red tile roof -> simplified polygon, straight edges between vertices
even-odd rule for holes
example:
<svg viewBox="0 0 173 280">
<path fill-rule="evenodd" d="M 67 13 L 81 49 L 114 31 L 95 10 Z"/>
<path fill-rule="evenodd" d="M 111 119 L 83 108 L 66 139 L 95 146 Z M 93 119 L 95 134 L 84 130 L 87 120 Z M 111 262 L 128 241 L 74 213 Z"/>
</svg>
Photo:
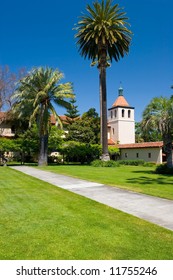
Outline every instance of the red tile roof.
<svg viewBox="0 0 173 280">
<path fill-rule="evenodd" d="M 108 145 L 115 145 L 115 143 L 112 139 L 108 139 Z"/>
<path fill-rule="evenodd" d="M 120 149 L 127 148 L 125 149 L 130 148 L 128 149 L 137 148 L 150 148 L 163 147 L 163 141 L 159 141 L 157 142 L 146 142 L 140 143 L 124 144 L 118 144 L 118 146 Z"/>
<path fill-rule="evenodd" d="M 112 107 L 122 106 L 123 107 L 130 107 L 128 103 L 124 97 L 125 96 L 118 96 L 118 97 L 113 104 Z"/>
</svg>

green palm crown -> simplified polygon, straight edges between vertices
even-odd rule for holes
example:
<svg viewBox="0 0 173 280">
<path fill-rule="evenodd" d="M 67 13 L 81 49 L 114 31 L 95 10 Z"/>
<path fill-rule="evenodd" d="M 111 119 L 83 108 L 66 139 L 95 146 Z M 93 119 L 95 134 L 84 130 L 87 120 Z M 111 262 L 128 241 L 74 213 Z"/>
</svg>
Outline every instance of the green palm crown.
<svg viewBox="0 0 173 280">
<path fill-rule="evenodd" d="M 86 58 L 90 59 L 94 62 L 95 60 L 99 61 L 101 54 L 101 50 L 106 49 L 107 55 L 111 61 L 114 59 L 117 61 L 126 54 L 128 53 L 132 32 L 125 26 L 129 25 L 126 20 L 129 19 L 125 16 L 126 14 L 119 8 L 118 4 L 112 5 L 112 0 L 108 0 L 106 1 L 102 0 L 101 3 L 97 2 L 93 3 L 93 9 L 88 4 L 86 9 L 89 14 L 81 16 L 79 21 L 75 28 L 78 32 L 75 37 L 78 39 L 77 44 L 79 47 L 80 54 Z"/>
</svg>

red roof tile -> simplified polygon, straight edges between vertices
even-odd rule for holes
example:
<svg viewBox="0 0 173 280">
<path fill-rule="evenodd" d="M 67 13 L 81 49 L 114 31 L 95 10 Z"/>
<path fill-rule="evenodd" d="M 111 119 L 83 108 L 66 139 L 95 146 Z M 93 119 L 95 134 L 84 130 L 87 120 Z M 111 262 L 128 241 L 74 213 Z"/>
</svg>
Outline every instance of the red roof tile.
<svg viewBox="0 0 173 280">
<path fill-rule="evenodd" d="M 112 139 L 108 139 L 108 145 L 115 145 L 115 143 Z"/>
<path fill-rule="evenodd" d="M 119 144 L 118 146 L 120 149 L 127 148 L 125 149 L 130 148 L 128 149 L 135 148 L 150 148 L 163 147 L 163 141 L 159 141 L 157 142 L 146 142 L 140 143 L 124 144 Z"/>
<path fill-rule="evenodd" d="M 123 107 L 130 107 L 128 103 L 124 97 L 125 96 L 118 96 L 118 97 L 113 104 L 112 107 L 122 106 Z"/>
</svg>

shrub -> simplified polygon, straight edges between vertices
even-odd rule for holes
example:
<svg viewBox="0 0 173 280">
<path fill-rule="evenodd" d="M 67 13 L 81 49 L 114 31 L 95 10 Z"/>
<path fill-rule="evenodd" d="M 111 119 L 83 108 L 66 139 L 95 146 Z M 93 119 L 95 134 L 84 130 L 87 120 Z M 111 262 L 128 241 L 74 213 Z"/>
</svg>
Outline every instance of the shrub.
<svg viewBox="0 0 173 280">
<path fill-rule="evenodd" d="M 119 162 L 118 160 L 119 164 L 124 165 L 130 165 L 135 166 L 144 165 L 145 161 L 143 160 L 119 160 Z"/>
<path fill-rule="evenodd" d="M 98 158 L 100 158 L 99 157 L 101 153 L 101 146 L 96 144 L 89 144 L 72 141 L 67 141 L 69 142 L 65 142 L 59 150 L 60 153 L 64 155 L 64 158 L 66 162 L 72 162 L 89 163 L 94 160 Z"/>
<path fill-rule="evenodd" d="M 107 161 L 95 160 L 92 162 L 91 161 L 91 165 L 95 167 L 118 167 L 119 165 L 120 164 L 116 161 L 111 160 Z"/>
<path fill-rule="evenodd" d="M 146 162 L 142 165 L 145 167 L 151 167 L 156 166 L 156 163 L 154 162 Z"/>
<path fill-rule="evenodd" d="M 158 165 L 156 168 L 155 173 L 158 174 L 162 174 L 173 175 L 173 167 L 171 168 L 170 168 L 165 164 L 160 164 L 162 165 Z"/>
</svg>

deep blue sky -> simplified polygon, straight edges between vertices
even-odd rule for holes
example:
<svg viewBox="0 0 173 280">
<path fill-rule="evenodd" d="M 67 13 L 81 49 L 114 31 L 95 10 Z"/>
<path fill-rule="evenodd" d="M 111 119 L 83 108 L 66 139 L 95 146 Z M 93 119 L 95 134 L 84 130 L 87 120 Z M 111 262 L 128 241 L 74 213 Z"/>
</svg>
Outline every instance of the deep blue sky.
<svg viewBox="0 0 173 280">
<path fill-rule="evenodd" d="M 78 21 L 78 17 L 85 11 L 86 4 L 91 4 L 93 0 L 76 0 L 70 1 L 48 0 L 32 0 L 28 1 L 18 0 L 1 1 L 0 31 L 0 65 L 10 65 L 11 70 L 15 71 L 21 67 L 25 67 L 29 70 L 34 66 L 48 66 L 57 68 L 65 74 L 65 78 L 62 82 L 68 81 L 73 82 L 77 101 L 78 108 L 81 114 L 94 106 L 99 113 L 99 95 L 98 72 L 97 68 L 90 67 L 90 61 L 84 59 L 79 54 L 74 40 L 75 30 L 71 30 Z M 124 8 L 131 25 L 131 29 L 134 34 L 129 54 L 122 59 L 118 63 L 113 62 L 111 67 L 107 69 L 107 81 L 108 109 L 112 105 L 117 96 L 121 80 L 124 90 L 124 95 L 130 105 L 135 107 L 136 117 L 136 121 L 141 120 L 142 111 L 154 96 L 170 96 L 173 92 L 170 88 L 173 82 L 173 0 L 119 0 L 113 2 Z M 60 108 L 57 110 L 60 115 L 66 112 Z"/>
</svg>

